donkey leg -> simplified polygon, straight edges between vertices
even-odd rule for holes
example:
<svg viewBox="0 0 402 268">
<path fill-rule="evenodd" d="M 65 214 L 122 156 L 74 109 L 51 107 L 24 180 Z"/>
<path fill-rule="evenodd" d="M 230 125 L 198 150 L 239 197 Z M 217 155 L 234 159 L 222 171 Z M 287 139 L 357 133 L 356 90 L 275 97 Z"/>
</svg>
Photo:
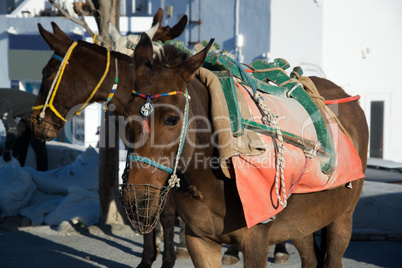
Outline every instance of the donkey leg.
<svg viewBox="0 0 402 268">
<path fill-rule="evenodd" d="M 326 256 L 323 267 L 342 267 L 342 258 L 349 244 L 351 236 L 352 230 L 352 220 L 353 212 L 349 213 L 346 213 L 342 215 L 332 223 L 328 225 L 326 229 L 327 249 Z"/>
<path fill-rule="evenodd" d="M 152 264 L 156 259 L 156 255 L 155 234 L 155 230 L 153 230 L 153 231 L 147 234 L 143 235 L 144 242 L 143 249 L 142 259 L 140 263 L 137 267 L 138 268 L 149 268 L 153 265 Z"/>
<path fill-rule="evenodd" d="M 159 219 L 155 227 L 155 236 L 156 254 L 156 258 L 158 257 L 161 251 L 161 244 L 163 241 L 163 228 L 160 221 Z"/>
<path fill-rule="evenodd" d="M 299 252 L 302 263 L 302 267 L 304 268 L 317 267 L 317 260 L 315 250 L 315 246 L 314 235 L 313 234 L 300 238 L 291 240 L 298 251 Z"/>
<path fill-rule="evenodd" d="M 268 261 L 269 243 L 268 229 L 264 223 L 260 225 L 254 226 L 250 233 L 246 236 L 248 237 L 242 241 L 240 245 L 244 260 L 244 268 L 253 267 L 266 267 Z"/>
<path fill-rule="evenodd" d="M 231 245 L 224 254 L 223 258 L 222 259 L 222 264 L 225 265 L 232 265 L 237 263 L 240 259 L 239 255 L 240 249 L 241 248 L 237 245 Z"/>
<path fill-rule="evenodd" d="M 207 238 L 198 237 L 194 235 L 186 228 L 186 243 L 189 254 L 194 265 L 194 267 L 211 268 L 217 268 L 222 267 L 221 262 L 221 245 Z"/>
<path fill-rule="evenodd" d="M 185 224 L 183 220 L 182 220 L 180 216 L 178 216 L 178 218 L 180 226 L 179 239 L 179 243 L 176 249 L 176 258 L 179 259 L 188 259 L 189 257 L 189 256 L 186 245 L 185 238 Z"/>
<path fill-rule="evenodd" d="M 286 240 L 285 242 L 281 242 L 276 244 L 274 254 L 274 263 L 280 264 L 280 263 L 284 264 L 288 262 L 289 258 L 289 254 L 287 250 L 286 249 Z"/>
<path fill-rule="evenodd" d="M 162 267 L 165 268 L 170 268 L 174 266 L 176 259 L 176 255 L 174 245 L 174 231 L 175 219 L 176 215 L 175 206 L 173 198 L 169 193 L 166 205 L 161 214 L 160 219 L 163 230 L 164 247 Z"/>
</svg>

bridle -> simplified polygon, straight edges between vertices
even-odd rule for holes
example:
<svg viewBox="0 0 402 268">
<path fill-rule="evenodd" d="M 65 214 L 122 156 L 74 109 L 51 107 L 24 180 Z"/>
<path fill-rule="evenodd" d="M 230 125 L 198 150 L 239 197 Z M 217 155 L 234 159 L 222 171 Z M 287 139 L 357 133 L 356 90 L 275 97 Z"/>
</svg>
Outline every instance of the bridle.
<svg viewBox="0 0 402 268">
<path fill-rule="evenodd" d="M 174 162 L 173 167 L 168 167 L 149 158 L 131 153 L 132 149 L 128 148 L 126 166 L 122 178 L 124 183 L 120 185 L 120 193 L 122 198 L 123 193 L 129 193 L 130 197 L 126 200 L 121 199 L 123 207 L 133 228 L 140 234 L 150 233 L 155 226 L 160 214 L 166 203 L 168 193 L 172 187 L 180 187 L 180 180 L 176 174 L 179 161 L 182 153 L 188 126 L 189 100 L 190 97 L 186 89 L 186 93 L 176 91 L 155 95 L 146 95 L 133 90 L 133 94 L 146 100 L 145 104 L 141 107 L 140 112 L 143 118 L 142 124 L 143 132 L 146 125 L 149 128 L 147 121 L 149 116 L 153 111 L 152 100 L 156 98 L 175 95 L 182 95 L 186 96 L 186 104 L 184 110 L 184 118 L 180 135 L 179 144 Z M 167 182 L 167 186 L 160 186 L 148 184 L 128 184 L 128 172 L 132 161 L 144 163 L 170 174 L 170 177 Z M 153 199 L 158 199 L 158 204 L 154 205 Z M 137 196 L 137 192 L 143 192 L 143 194 Z M 146 206 L 142 207 L 138 204 L 144 204 L 145 202 Z M 153 212 L 151 208 L 155 208 Z"/>
<path fill-rule="evenodd" d="M 174 91 L 166 93 L 155 95 L 146 95 L 133 90 L 133 94 L 137 96 L 141 97 L 146 100 L 146 103 L 141 107 L 140 111 L 143 117 L 143 121 L 147 120 L 147 117 L 152 113 L 153 109 L 151 100 L 159 97 L 163 97 L 175 95 L 182 95 L 186 96 L 186 102 L 184 110 L 184 119 L 181 130 L 178 149 L 177 150 L 175 160 L 172 168 L 168 167 L 149 158 L 145 157 L 136 154 L 132 154 L 128 149 L 128 154 L 126 164 L 126 168 L 124 172 L 123 179 L 123 185 L 127 185 L 128 173 L 128 169 L 132 161 L 141 162 L 159 169 L 171 175 L 168 181 L 168 187 L 171 188 L 176 187 L 174 186 L 180 187 L 180 180 L 177 175 L 177 169 L 182 152 L 187 132 L 188 124 L 189 102 L 190 97 L 187 91 L 184 93 L 180 91 Z"/>
<path fill-rule="evenodd" d="M 44 105 L 33 106 L 32 110 L 41 110 L 38 116 L 38 122 L 40 123 L 44 121 L 46 108 L 48 108 L 60 119 L 65 122 L 67 121 L 57 110 L 54 106 L 53 102 L 56 95 L 67 64 L 70 57 L 73 51 L 78 43 L 74 42 L 69 48 L 64 58 L 57 55 L 53 53 L 52 57 L 60 61 L 61 61 L 58 71 L 53 81 L 45 101 Z M 105 70 L 101 78 L 98 83 L 95 87 L 90 95 L 82 106 L 78 110 L 75 114 L 79 115 L 81 112 L 88 104 L 100 87 L 109 71 L 110 63 L 110 51 L 107 50 L 107 60 Z M 117 86 L 118 79 L 117 58 L 115 58 L 116 77 L 113 86 L 112 91 L 109 95 L 107 102 L 109 102 L 113 96 Z"/>
</svg>

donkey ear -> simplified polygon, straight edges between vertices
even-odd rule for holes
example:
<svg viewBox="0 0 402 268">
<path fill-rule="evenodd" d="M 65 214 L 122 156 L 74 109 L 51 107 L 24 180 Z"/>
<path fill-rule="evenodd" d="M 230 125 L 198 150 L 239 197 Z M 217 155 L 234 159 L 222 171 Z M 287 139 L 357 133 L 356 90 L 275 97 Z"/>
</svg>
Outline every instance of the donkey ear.
<svg viewBox="0 0 402 268">
<path fill-rule="evenodd" d="M 215 39 L 213 37 L 208 44 L 203 50 L 191 57 L 184 61 L 179 67 L 183 78 L 187 83 L 191 81 L 198 70 L 203 64 L 213 43 Z"/>
<path fill-rule="evenodd" d="M 51 22 L 52 27 L 53 29 L 53 33 L 57 36 L 66 41 L 72 43 L 74 42 L 74 40 L 59 28 L 57 24 L 55 22 Z"/>
<path fill-rule="evenodd" d="M 137 45 L 134 51 L 133 55 L 136 66 L 139 66 L 143 64 L 150 65 L 152 65 L 153 57 L 153 47 L 152 42 L 148 35 L 146 33 L 142 33 L 141 36 L 140 40 Z"/>
<path fill-rule="evenodd" d="M 163 9 L 161 8 L 159 8 L 157 12 L 154 14 L 153 19 L 152 26 L 154 26 L 159 22 L 161 23 L 164 14 L 163 13 Z"/>
<path fill-rule="evenodd" d="M 65 53 L 68 49 L 71 44 L 71 42 L 66 42 L 65 40 L 54 34 L 45 30 L 39 22 L 38 25 L 38 29 L 41 35 L 49 46 L 51 50 L 57 51 L 58 52 Z"/>
<path fill-rule="evenodd" d="M 180 36 L 183 32 L 187 24 L 188 19 L 187 15 L 184 15 L 176 25 L 171 28 L 170 35 L 170 39 L 174 40 L 173 39 Z"/>
</svg>

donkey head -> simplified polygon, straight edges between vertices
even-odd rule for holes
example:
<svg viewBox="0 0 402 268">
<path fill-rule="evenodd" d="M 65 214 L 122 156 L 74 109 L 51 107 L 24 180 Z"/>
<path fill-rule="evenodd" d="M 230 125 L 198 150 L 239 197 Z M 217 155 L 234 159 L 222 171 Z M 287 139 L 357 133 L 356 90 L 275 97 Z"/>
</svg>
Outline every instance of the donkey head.
<svg viewBox="0 0 402 268">
<path fill-rule="evenodd" d="M 172 27 L 166 26 L 161 26 L 162 21 L 163 17 L 163 10 L 161 7 L 155 14 L 153 18 L 152 28 L 151 28 L 145 32 L 154 42 L 159 41 L 165 42 L 173 39 L 181 35 L 184 30 L 187 23 L 187 15 L 184 15 L 176 25 Z M 140 35 L 132 34 L 133 35 L 121 36 L 116 27 L 109 21 L 109 27 L 108 31 L 110 37 L 114 43 L 114 50 L 127 55 L 132 56 L 134 48 L 138 43 L 140 39 Z M 154 51 L 158 53 L 160 47 L 158 43 L 154 43 Z"/>
<path fill-rule="evenodd" d="M 144 33 L 134 52 L 134 57 L 136 77 L 134 89 L 136 93 L 132 101 L 127 105 L 124 113 L 128 119 L 127 139 L 131 142 L 132 154 L 127 158 L 130 163 L 130 168 L 122 188 L 122 197 L 123 205 L 134 227 L 137 223 L 142 227 L 148 219 L 146 215 L 152 215 L 152 219 L 157 219 L 163 205 L 164 195 L 177 181 L 176 171 L 180 172 L 184 167 L 178 163 L 185 150 L 189 150 L 190 146 L 186 146 L 186 135 L 190 106 L 188 94 L 195 93 L 187 90 L 196 73 L 203 63 L 213 40 L 208 45 L 203 51 L 191 57 L 171 45 L 164 45 L 162 56 L 154 58 L 151 39 Z M 148 113 L 143 113 L 145 109 Z"/>
<path fill-rule="evenodd" d="M 150 38 L 154 41 L 160 41 L 165 42 L 169 40 L 172 40 L 180 36 L 183 32 L 187 24 L 188 19 L 187 15 L 183 15 L 183 16 L 176 25 L 171 28 L 171 27 L 167 26 L 159 26 L 153 38 Z M 153 21 L 152 26 L 154 26 L 158 24 L 161 25 L 161 24 L 163 17 L 163 9 L 159 8 L 157 12 L 155 14 L 153 18 Z"/>
<path fill-rule="evenodd" d="M 34 132 L 37 137 L 42 140 L 49 140 L 56 138 L 66 121 L 72 117 L 77 112 L 81 111 L 89 102 L 88 95 L 90 97 L 91 102 L 96 101 L 92 93 L 94 88 L 99 88 L 97 84 L 101 85 L 104 78 L 106 55 L 106 48 L 80 41 L 76 42 L 61 30 L 56 24 L 52 22 L 53 33 L 47 31 L 38 23 L 38 28 L 41 35 L 54 53 L 42 71 L 42 81 L 39 93 L 33 108 L 31 124 Z M 97 64 L 98 60 L 103 64 Z M 100 81 L 98 77 L 102 77 Z"/>
</svg>

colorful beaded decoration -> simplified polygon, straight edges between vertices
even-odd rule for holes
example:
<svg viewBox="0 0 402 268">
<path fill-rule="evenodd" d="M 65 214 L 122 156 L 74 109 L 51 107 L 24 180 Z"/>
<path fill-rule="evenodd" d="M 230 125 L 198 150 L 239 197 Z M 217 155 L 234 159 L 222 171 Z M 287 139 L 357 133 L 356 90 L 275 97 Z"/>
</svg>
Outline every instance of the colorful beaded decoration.
<svg viewBox="0 0 402 268">
<path fill-rule="evenodd" d="M 143 94 L 137 91 L 133 90 L 132 92 L 133 94 L 142 98 L 146 100 L 146 103 L 140 108 L 140 112 L 143 117 L 142 126 L 143 132 L 148 133 L 150 130 L 147 117 L 153 112 L 153 106 L 151 102 L 151 100 L 155 99 L 155 98 L 168 96 L 179 95 L 185 95 L 185 93 L 180 91 L 173 91 L 166 93 L 157 94 L 153 95 L 149 95 Z"/>
</svg>

